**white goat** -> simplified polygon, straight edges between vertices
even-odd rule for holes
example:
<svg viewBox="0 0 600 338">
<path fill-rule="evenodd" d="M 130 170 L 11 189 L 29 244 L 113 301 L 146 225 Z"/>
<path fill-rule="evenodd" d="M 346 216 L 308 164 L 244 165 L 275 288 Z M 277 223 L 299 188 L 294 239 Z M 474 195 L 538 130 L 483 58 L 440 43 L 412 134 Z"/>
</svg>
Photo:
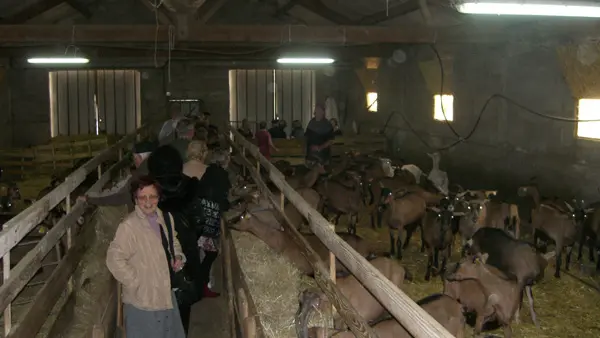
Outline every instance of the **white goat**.
<svg viewBox="0 0 600 338">
<path fill-rule="evenodd" d="M 447 173 L 439 169 L 439 164 L 441 155 L 437 152 L 433 153 L 426 154 L 432 159 L 433 163 L 433 167 L 428 176 L 428 178 L 443 194 L 448 195 L 449 187 L 448 189 L 449 183 Z"/>
</svg>

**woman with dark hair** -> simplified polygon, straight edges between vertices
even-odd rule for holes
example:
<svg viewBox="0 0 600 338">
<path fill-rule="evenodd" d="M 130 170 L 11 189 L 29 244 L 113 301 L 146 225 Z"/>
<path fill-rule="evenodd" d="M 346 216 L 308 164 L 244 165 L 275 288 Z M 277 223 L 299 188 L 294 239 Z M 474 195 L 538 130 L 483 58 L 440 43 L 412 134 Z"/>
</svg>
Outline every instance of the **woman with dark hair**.
<svg viewBox="0 0 600 338">
<path fill-rule="evenodd" d="M 142 176 L 132 182 L 131 189 L 136 209 L 126 217 L 118 227 L 114 238 L 107 251 L 106 265 L 112 274 L 123 286 L 123 294 L 125 327 L 128 338 L 185 338 L 186 334 L 183 327 L 175 295 L 171 288 L 174 274 L 182 269 L 186 260 L 177 237 L 177 233 L 173 226 L 175 222 L 172 215 L 165 213 L 158 208 L 160 189 L 158 183 L 148 176 Z M 160 246 L 165 250 L 157 250 Z"/>
<path fill-rule="evenodd" d="M 271 154 L 271 149 L 278 151 L 278 149 L 274 146 L 272 141 L 272 137 L 270 133 L 266 128 L 267 125 L 265 121 L 261 121 L 259 124 L 259 129 L 255 135 L 258 147 L 261 153 L 266 159 L 270 160 Z"/>
</svg>

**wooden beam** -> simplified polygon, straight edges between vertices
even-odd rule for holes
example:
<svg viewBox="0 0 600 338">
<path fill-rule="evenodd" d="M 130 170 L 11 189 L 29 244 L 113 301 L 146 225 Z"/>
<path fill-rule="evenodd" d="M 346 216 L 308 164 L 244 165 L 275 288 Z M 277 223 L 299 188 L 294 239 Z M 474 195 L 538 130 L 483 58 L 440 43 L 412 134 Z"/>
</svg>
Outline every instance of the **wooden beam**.
<svg viewBox="0 0 600 338">
<path fill-rule="evenodd" d="M 197 13 L 198 17 L 197 22 L 201 24 L 206 24 L 217 12 L 228 0 L 206 0 L 204 4 L 200 7 Z"/>
<path fill-rule="evenodd" d="M 91 18 L 92 14 L 88 8 L 80 3 L 76 0 L 66 0 L 67 4 L 77 11 L 83 16 L 88 19 Z"/>
<path fill-rule="evenodd" d="M 48 253 L 58 242 L 65 233 L 68 227 L 75 223 L 80 216 L 85 212 L 85 203 L 77 202 L 73 209 L 54 226 L 40 241 L 34 248 L 27 253 L 11 271 L 10 277 L 0 286 L 0 309 L 4 309 L 10 304 L 33 277 L 40 267 L 44 258 Z M 121 169 L 128 163 L 128 159 L 124 159 L 111 167 L 86 193 L 100 191 L 105 184 L 109 182 L 113 175 L 117 173 Z"/>
<path fill-rule="evenodd" d="M 35 337 L 40 329 L 42 327 L 55 304 L 61 296 L 67 285 L 67 281 L 77 266 L 85 252 L 91 245 L 90 241 L 82 237 L 87 232 L 94 231 L 93 227 L 83 230 L 75 244 L 67 253 L 67 254 L 59 264 L 45 284 L 36 296 L 31 306 L 21 320 L 16 323 L 7 336 L 7 338 L 28 338 Z"/>
<path fill-rule="evenodd" d="M 378 338 L 377 334 L 350 304 L 348 300 L 340 291 L 329 277 L 329 273 L 325 267 L 320 257 L 291 223 L 269 189 L 261 178 L 254 165 L 249 162 L 247 158 L 241 156 L 242 152 L 241 147 L 235 141 L 229 143 L 237 152 L 237 157 L 241 164 L 246 168 L 264 196 L 269 200 L 273 208 L 277 213 L 285 230 L 293 241 L 300 249 L 314 271 L 314 277 L 316 282 L 337 310 L 356 337 L 361 338 Z M 269 167 L 271 176 L 278 176 L 281 180 L 285 181 L 284 176 L 276 169 Z M 236 134 L 236 139 L 241 135 Z M 261 157 L 256 157 L 262 162 Z"/>
<path fill-rule="evenodd" d="M 317 211 L 308 204 L 286 181 L 282 174 L 267 160 L 261 155 L 257 147 L 249 142 L 234 129 L 230 127 L 229 131 L 234 135 L 234 142 L 239 144 L 254 157 L 260 159 L 261 164 L 265 163 L 269 169 L 269 178 L 283 193 L 286 197 L 309 222 L 312 231 L 323 243 L 373 295 L 390 313 L 396 320 L 416 338 L 450 338 L 454 337 L 446 329 L 382 274 L 331 229 L 331 224 Z M 293 226 L 291 231 L 297 231 Z M 273 205 L 277 209 L 277 202 Z M 315 275 L 321 272 L 316 270 Z"/>
<path fill-rule="evenodd" d="M 154 7 L 153 3 L 150 2 L 150 0 L 139 0 L 144 6 L 152 12 L 152 15 L 156 15 L 160 24 L 163 25 L 173 25 L 174 20 L 172 18 L 168 11 L 162 6 L 160 6 L 157 8 Z"/>
<path fill-rule="evenodd" d="M 373 25 L 399 17 L 420 9 L 418 0 L 409 0 L 399 4 L 392 7 L 387 11 L 382 11 L 371 14 L 366 16 L 362 18 L 354 24 L 363 25 Z"/>
<path fill-rule="evenodd" d="M 185 41 L 206 43 L 215 42 L 272 44 L 276 45 L 300 43 L 331 43 L 339 45 L 350 44 L 394 43 L 432 43 L 435 39 L 435 31 L 430 28 L 413 25 L 404 27 L 328 26 L 256 25 L 200 25 L 190 31 Z M 83 25 L 71 26 L 49 25 L 2 25 L 0 29 L 0 43 L 63 43 L 70 40 L 73 35 L 76 43 L 109 42 L 117 43 L 128 42 L 154 42 L 156 37 L 161 42 L 168 42 L 168 26 L 159 26 L 157 31 L 156 25 Z"/>
<path fill-rule="evenodd" d="M 1 24 L 18 24 L 23 23 L 30 19 L 35 17 L 65 2 L 65 0 L 43 0 L 34 3 L 9 17 L 5 18 L 0 21 Z"/>
<path fill-rule="evenodd" d="M 340 25 L 352 25 L 354 22 L 342 14 L 338 13 L 327 6 L 320 0 L 302 0 L 297 3 L 301 6 L 331 22 Z"/>
</svg>

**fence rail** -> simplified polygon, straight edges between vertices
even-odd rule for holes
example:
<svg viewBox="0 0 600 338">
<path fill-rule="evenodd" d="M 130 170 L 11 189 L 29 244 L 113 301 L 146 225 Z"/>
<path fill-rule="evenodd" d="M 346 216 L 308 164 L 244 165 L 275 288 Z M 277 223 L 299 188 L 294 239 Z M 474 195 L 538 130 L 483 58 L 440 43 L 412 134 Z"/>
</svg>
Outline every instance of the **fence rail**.
<svg viewBox="0 0 600 338">
<path fill-rule="evenodd" d="M 301 235 L 289 222 L 283 212 L 283 202 L 286 197 L 309 222 L 310 229 L 324 244 L 381 303 L 392 315 L 399 322 L 416 338 L 449 338 L 453 337 L 447 330 L 403 292 L 386 278 L 365 259 L 335 233 L 335 228 L 316 210 L 309 205 L 286 181 L 284 176 L 265 158 L 261 155 L 257 147 L 249 142 L 233 128 L 228 129 L 233 136 L 231 144 L 238 153 L 238 157 L 278 212 L 285 222 L 284 226 L 298 246 L 305 252 L 308 259 L 315 271 L 315 280 L 336 308 L 356 337 L 378 337 L 373 331 L 348 303 L 347 299 L 343 296 L 328 277 L 324 267 L 320 259 Z M 258 173 L 261 165 L 268 171 L 268 177 L 280 191 L 281 197 L 279 202 L 274 199 Z M 257 161 L 254 167 L 246 157 L 248 153 Z"/>
<path fill-rule="evenodd" d="M 85 204 L 79 201 L 71 208 L 71 194 L 90 174 L 97 173 L 99 178 L 87 192 L 98 192 L 117 175 L 130 161 L 123 157 L 124 149 L 151 125 L 147 125 L 126 136 L 109 148 L 104 150 L 83 165 L 66 178 L 64 182 L 38 201 L 5 223 L 0 234 L 0 256 L 3 260 L 4 270 L 4 281 L 0 288 L 0 309 L 4 311 L 4 337 L 15 337 L 30 338 L 37 334 L 65 289 L 70 293 L 72 289 L 72 274 L 90 244 L 85 241 L 74 241 L 73 228 L 77 220 L 85 211 Z M 11 309 L 13 301 L 34 276 L 41 266 L 44 258 L 53 247 L 57 246 L 66 234 L 66 253 L 36 296 L 28 311 L 18 318 L 14 327 L 11 320 Z M 14 268 L 10 269 L 10 252 L 63 200 L 66 200 L 67 214 L 43 236 L 36 246 L 19 261 Z M 117 162 L 103 173 L 102 168 L 113 162 Z"/>
</svg>

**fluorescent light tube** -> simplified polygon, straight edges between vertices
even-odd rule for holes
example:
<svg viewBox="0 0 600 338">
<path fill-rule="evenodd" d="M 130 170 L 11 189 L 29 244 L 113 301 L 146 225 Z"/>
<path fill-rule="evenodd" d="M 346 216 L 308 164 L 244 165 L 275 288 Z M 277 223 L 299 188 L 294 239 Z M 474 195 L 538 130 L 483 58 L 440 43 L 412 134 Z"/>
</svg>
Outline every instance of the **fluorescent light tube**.
<svg viewBox="0 0 600 338">
<path fill-rule="evenodd" d="M 330 64 L 334 62 L 334 59 L 328 58 L 279 58 L 276 62 L 283 64 Z"/>
<path fill-rule="evenodd" d="M 587 6 L 581 5 L 574 5 L 531 3 L 512 3 L 490 2 L 465 2 L 456 5 L 458 11 L 463 13 L 472 14 L 518 15 L 545 16 L 580 17 L 600 17 L 600 7 L 591 5 Z"/>
<path fill-rule="evenodd" d="M 39 57 L 41 58 L 28 58 L 28 62 L 32 64 L 87 64 L 89 61 L 89 59 L 80 57 L 43 57 L 45 58 Z"/>
</svg>

